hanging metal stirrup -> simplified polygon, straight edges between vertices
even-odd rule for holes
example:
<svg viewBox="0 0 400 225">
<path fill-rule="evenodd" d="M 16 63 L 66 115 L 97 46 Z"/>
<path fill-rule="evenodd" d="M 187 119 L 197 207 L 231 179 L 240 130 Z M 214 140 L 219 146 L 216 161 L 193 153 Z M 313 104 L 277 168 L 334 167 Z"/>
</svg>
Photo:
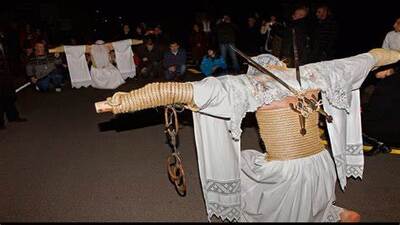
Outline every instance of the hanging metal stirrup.
<svg viewBox="0 0 400 225">
<path fill-rule="evenodd" d="M 187 191 L 186 184 L 182 162 L 182 160 L 179 152 L 177 152 L 177 137 L 179 129 L 179 125 L 178 121 L 177 112 L 174 106 L 170 106 L 170 105 L 165 108 L 165 132 L 169 137 L 169 141 L 172 147 L 173 151 L 167 160 L 167 166 L 168 174 L 170 179 L 174 184 L 179 195 L 181 196 L 185 196 Z"/>
</svg>

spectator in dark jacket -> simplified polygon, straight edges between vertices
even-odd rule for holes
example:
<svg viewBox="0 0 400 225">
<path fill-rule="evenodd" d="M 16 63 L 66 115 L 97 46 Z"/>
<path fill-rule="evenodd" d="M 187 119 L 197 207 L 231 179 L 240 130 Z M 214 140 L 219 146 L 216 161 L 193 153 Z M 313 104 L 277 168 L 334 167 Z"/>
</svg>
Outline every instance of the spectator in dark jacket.
<svg viewBox="0 0 400 225">
<path fill-rule="evenodd" d="M 131 39 L 133 38 L 133 34 L 130 28 L 129 24 L 124 24 L 122 28 L 122 29 L 121 33 L 115 38 L 118 42 L 120 40 Z"/>
<path fill-rule="evenodd" d="M 196 67 L 200 64 L 201 59 L 204 55 L 208 46 L 207 47 L 206 37 L 205 33 L 201 30 L 199 25 L 194 23 L 192 32 L 189 38 L 189 40 L 192 52 L 192 58 L 194 63 Z"/>
<path fill-rule="evenodd" d="M 171 41 L 169 47 L 169 51 L 168 51 L 164 54 L 163 63 L 165 70 L 164 74 L 166 79 L 169 80 L 175 79 L 180 80 L 182 79 L 185 73 L 186 69 L 186 58 L 187 60 L 186 52 L 185 50 L 180 48 L 179 44 L 175 41 Z"/>
<path fill-rule="evenodd" d="M 9 71 L 8 70 L 4 68 L 0 68 L 0 129 L 4 129 L 6 128 L 5 123 L 5 115 L 9 123 L 10 122 L 23 122 L 28 121 L 25 119 L 20 117 L 17 109 L 15 105 L 16 99 L 15 87 L 14 82 L 14 76 L 10 75 Z"/>
<path fill-rule="evenodd" d="M 379 80 L 376 85 L 375 89 L 367 104 L 363 106 L 362 115 L 362 122 L 365 141 L 372 145 L 380 144 L 380 142 L 390 146 L 400 147 L 400 121 L 399 112 L 400 108 L 398 103 L 400 100 L 400 93 L 398 90 L 400 86 L 400 63 L 397 63 L 379 68 L 374 74 Z M 373 148 L 377 151 L 371 151 L 372 154 L 378 152 L 380 148 Z"/>
<path fill-rule="evenodd" d="M 226 62 L 228 62 L 227 54 L 229 54 L 232 65 L 234 71 L 232 72 L 237 73 L 240 71 L 239 63 L 235 52 L 231 49 L 229 45 L 231 45 L 235 46 L 237 40 L 236 39 L 237 34 L 239 30 L 237 26 L 231 22 L 231 19 L 229 15 L 224 15 L 220 23 L 218 24 L 216 29 L 218 42 L 220 49 L 221 54 L 225 61 Z"/>
<path fill-rule="evenodd" d="M 292 15 L 292 19 L 285 28 L 283 32 L 282 48 L 280 54 L 280 58 L 285 59 L 288 67 L 294 67 L 294 57 L 293 38 L 292 31 L 295 30 L 296 40 L 296 44 L 298 52 L 299 61 L 299 65 L 304 65 L 309 60 L 307 59 L 309 48 L 309 41 L 310 37 L 309 30 L 309 23 L 307 18 L 308 12 L 308 8 L 303 6 L 296 9 Z"/>
<path fill-rule="evenodd" d="M 144 45 L 139 46 L 137 54 L 140 60 L 140 63 L 138 67 L 139 75 L 143 77 L 158 77 L 158 76 L 161 72 L 162 55 L 161 51 L 158 46 L 153 43 L 152 39 L 147 39 Z"/>
<path fill-rule="evenodd" d="M 260 52 L 260 47 L 262 38 L 260 33 L 259 28 L 256 23 L 257 22 L 255 18 L 253 17 L 249 17 L 247 22 L 247 26 L 243 33 L 242 37 L 242 41 L 243 51 L 247 53 L 248 55 L 253 56 L 258 55 Z"/>
<path fill-rule="evenodd" d="M 326 6 L 321 6 L 317 8 L 316 15 L 318 20 L 313 32 L 311 36 L 311 52 L 309 58 L 309 62 L 316 62 L 333 59 L 335 55 L 335 46 L 337 35 L 338 30 L 337 28 L 337 24 L 330 12 L 329 8 Z"/>
</svg>

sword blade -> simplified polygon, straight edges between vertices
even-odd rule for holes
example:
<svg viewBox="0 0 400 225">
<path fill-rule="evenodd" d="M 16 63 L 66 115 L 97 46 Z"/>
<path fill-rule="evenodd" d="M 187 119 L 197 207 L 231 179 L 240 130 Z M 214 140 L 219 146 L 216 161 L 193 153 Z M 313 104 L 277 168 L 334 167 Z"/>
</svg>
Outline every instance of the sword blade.
<svg viewBox="0 0 400 225">
<path fill-rule="evenodd" d="M 262 66 L 256 62 L 244 53 L 235 47 L 231 45 L 229 46 L 237 53 L 245 59 L 246 59 L 249 64 L 258 70 L 262 73 L 263 73 L 270 76 L 286 88 L 294 94 L 297 95 L 298 93 L 295 89 L 290 86 L 285 82 L 271 72 L 267 69 Z"/>
<path fill-rule="evenodd" d="M 26 83 L 15 90 L 15 93 L 17 93 L 25 88 L 31 84 L 31 82 L 28 82 Z"/>
<path fill-rule="evenodd" d="M 294 54 L 294 62 L 296 70 L 296 78 L 300 86 L 300 89 L 302 86 L 300 77 L 299 60 L 298 51 L 296 41 L 296 35 L 294 27 L 292 30 L 292 39 Z"/>
</svg>

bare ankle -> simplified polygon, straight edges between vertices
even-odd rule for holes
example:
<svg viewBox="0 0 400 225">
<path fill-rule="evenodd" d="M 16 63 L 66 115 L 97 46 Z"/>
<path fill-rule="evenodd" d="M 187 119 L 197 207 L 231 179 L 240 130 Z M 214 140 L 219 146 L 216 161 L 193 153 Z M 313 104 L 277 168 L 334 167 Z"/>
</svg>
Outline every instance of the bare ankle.
<svg viewBox="0 0 400 225">
<path fill-rule="evenodd" d="M 360 222 L 361 216 L 357 212 L 345 209 L 344 210 L 341 214 L 340 212 L 340 220 L 341 218 L 340 222 Z"/>
</svg>

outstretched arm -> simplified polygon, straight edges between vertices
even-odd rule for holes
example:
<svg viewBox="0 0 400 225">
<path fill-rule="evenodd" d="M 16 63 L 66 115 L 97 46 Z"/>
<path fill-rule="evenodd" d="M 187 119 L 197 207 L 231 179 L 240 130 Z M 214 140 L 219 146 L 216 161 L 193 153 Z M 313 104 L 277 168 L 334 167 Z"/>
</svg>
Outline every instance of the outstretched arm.
<svg viewBox="0 0 400 225">
<path fill-rule="evenodd" d="M 191 83 L 182 83 L 174 82 L 158 83 L 154 83 L 148 84 L 141 88 L 130 92 L 118 92 L 116 93 L 105 101 L 95 103 L 96 112 L 100 113 L 107 112 L 111 112 L 115 114 L 138 111 L 140 110 L 173 104 L 182 104 L 188 108 L 194 110 L 196 107 L 193 100 L 193 87 Z"/>
<path fill-rule="evenodd" d="M 370 54 L 375 58 L 377 62 L 376 61 L 375 67 L 378 67 L 387 65 L 395 63 L 400 60 L 400 51 L 398 51 L 387 49 L 381 48 L 377 48 L 369 51 Z"/>
</svg>

